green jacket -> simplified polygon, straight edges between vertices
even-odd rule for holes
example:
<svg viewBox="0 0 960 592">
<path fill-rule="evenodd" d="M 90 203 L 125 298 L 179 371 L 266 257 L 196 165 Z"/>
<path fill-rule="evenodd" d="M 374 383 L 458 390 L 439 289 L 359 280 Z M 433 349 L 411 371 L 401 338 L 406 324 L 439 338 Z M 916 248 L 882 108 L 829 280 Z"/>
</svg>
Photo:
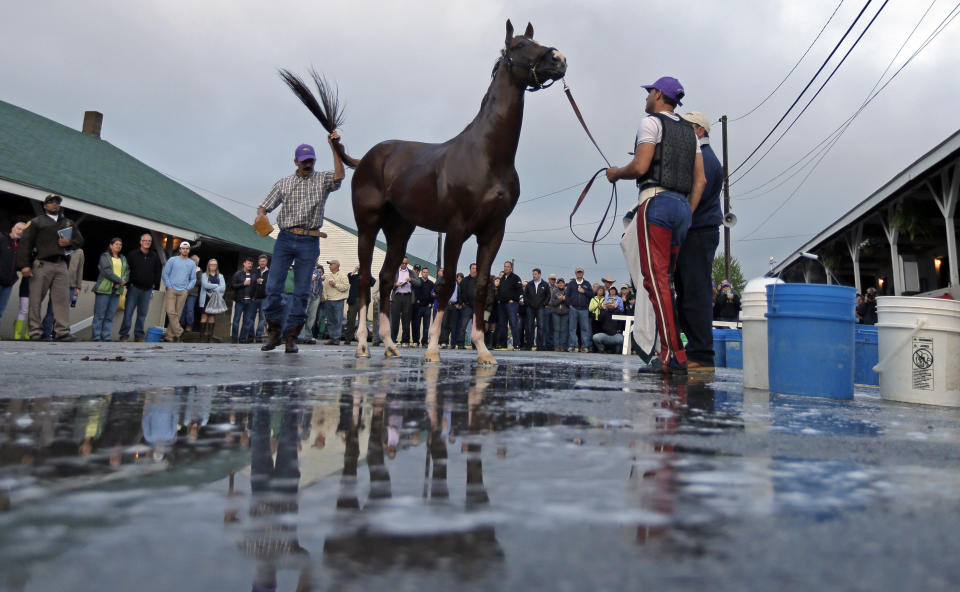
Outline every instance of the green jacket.
<svg viewBox="0 0 960 592">
<path fill-rule="evenodd" d="M 119 255 L 122 263 L 121 275 L 117 276 L 113 269 L 112 258 L 109 252 L 104 252 L 100 257 L 98 265 L 99 272 L 96 284 L 94 290 L 95 294 L 122 294 L 125 286 L 120 285 L 121 281 L 128 281 L 129 277 L 129 269 L 126 257 L 122 254 Z"/>
</svg>

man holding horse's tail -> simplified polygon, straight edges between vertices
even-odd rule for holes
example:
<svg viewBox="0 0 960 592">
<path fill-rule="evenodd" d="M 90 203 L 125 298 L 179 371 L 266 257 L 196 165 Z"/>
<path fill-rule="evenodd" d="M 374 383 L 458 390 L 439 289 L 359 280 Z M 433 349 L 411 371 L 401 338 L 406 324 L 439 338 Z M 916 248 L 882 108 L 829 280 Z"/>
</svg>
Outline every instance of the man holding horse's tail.
<svg viewBox="0 0 960 592">
<path fill-rule="evenodd" d="M 620 179 L 636 179 L 639 189 L 639 204 L 634 217 L 637 228 L 639 256 L 644 285 L 652 305 L 660 341 L 660 355 L 644 371 L 683 374 L 687 373 L 687 358 L 680 339 L 670 281 L 680 247 L 691 224 L 692 211 L 696 209 L 706 182 L 701 152 L 696 135 L 689 125 L 673 112 L 684 95 L 683 86 L 673 77 L 662 77 L 651 85 L 643 86 L 648 92 L 645 109 L 648 114 L 639 125 L 633 160 L 624 167 L 611 167 L 606 170 L 607 179 L 612 183 Z"/>
<path fill-rule="evenodd" d="M 280 206 L 277 222 L 280 231 L 275 244 L 270 274 L 267 281 L 264 314 L 267 323 L 266 340 L 261 350 L 271 351 L 284 341 L 286 354 L 298 352 L 296 340 L 306 318 L 305 312 L 310 290 L 311 274 L 319 254 L 319 238 L 326 235 L 318 229 L 323 225 L 324 206 L 330 192 L 338 190 L 345 175 L 340 153 L 340 134 L 334 130 L 327 137 L 334 159 L 334 171 L 315 171 L 316 155 L 312 145 L 302 144 L 296 148 L 294 158 L 296 173 L 278 180 L 258 209 L 257 220 L 266 219 L 266 214 Z M 281 337 L 284 309 L 281 297 L 291 262 L 295 262 L 293 299 L 289 313 L 287 332 Z"/>
</svg>

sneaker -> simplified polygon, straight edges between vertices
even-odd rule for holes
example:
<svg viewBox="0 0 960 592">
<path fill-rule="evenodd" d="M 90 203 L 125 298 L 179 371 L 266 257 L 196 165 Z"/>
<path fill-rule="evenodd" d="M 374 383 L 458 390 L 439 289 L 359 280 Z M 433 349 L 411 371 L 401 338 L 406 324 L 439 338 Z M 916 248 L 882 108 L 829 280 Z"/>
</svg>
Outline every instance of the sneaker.
<svg viewBox="0 0 960 592">
<path fill-rule="evenodd" d="M 136 338 L 135 341 L 136 342 L 140 343 L 145 342 L 145 338 Z"/>
<path fill-rule="evenodd" d="M 62 342 L 74 342 L 77 340 L 76 339 L 73 335 L 68 333 L 61 336 L 56 337 L 53 341 Z"/>
<path fill-rule="evenodd" d="M 339 345 L 341 341 L 337 340 L 330 339 L 323 343 L 326 345 Z"/>
<path fill-rule="evenodd" d="M 651 361 L 650 363 L 646 365 L 639 368 L 638 372 L 642 374 L 663 374 L 663 363 L 659 358 L 655 357 Z"/>
<path fill-rule="evenodd" d="M 120 342 L 127 342 L 129 341 L 128 337 L 121 337 L 120 340 Z"/>
<path fill-rule="evenodd" d="M 565 350 L 569 353 L 573 353 L 578 350 L 577 349 L 577 348 L 570 347 Z"/>
</svg>

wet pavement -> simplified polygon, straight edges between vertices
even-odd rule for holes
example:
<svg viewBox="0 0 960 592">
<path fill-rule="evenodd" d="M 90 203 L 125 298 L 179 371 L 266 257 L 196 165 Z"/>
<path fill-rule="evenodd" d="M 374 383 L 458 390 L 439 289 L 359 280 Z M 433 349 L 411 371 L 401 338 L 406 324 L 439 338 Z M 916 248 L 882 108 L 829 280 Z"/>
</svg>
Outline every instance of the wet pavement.
<svg viewBox="0 0 960 592">
<path fill-rule="evenodd" d="M 118 344 L 28 344 L 0 342 L 0 590 L 19 590 L 472 590 L 712 589 L 953 590 L 960 586 L 960 410 L 881 401 L 877 389 L 861 388 L 853 401 L 789 397 L 742 389 L 740 371 L 726 369 L 681 380 L 636 375 L 636 357 L 498 351 L 499 367 L 477 368 L 471 352 L 442 351 L 443 363 L 426 366 L 412 349 L 400 360 L 385 360 L 376 348 L 370 360 L 355 360 L 349 347 L 304 347 L 300 355 L 262 354 L 254 346 Z"/>
</svg>

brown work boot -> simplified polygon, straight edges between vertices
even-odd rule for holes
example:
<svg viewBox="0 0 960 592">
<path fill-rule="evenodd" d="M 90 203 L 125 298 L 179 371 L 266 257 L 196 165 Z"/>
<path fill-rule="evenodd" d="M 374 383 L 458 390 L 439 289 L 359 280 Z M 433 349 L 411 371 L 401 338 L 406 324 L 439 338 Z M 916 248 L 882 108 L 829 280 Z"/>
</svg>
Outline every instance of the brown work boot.
<svg viewBox="0 0 960 592">
<path fill-rule="evenodd" d="M 289 327 L 284 334 L 285 349 L 285 353 L 298 353 L 297 339 L 303 327 L 303 324 L 300 325 Z"/>
<path fill-rule="evenodd" d="M 276 348 L 281 342 L 281 336 L 282 324 L 268 320 L 264 336 L 264 343 L 261 348 L 261 351 L 270 351 Z"/>
</svg>

